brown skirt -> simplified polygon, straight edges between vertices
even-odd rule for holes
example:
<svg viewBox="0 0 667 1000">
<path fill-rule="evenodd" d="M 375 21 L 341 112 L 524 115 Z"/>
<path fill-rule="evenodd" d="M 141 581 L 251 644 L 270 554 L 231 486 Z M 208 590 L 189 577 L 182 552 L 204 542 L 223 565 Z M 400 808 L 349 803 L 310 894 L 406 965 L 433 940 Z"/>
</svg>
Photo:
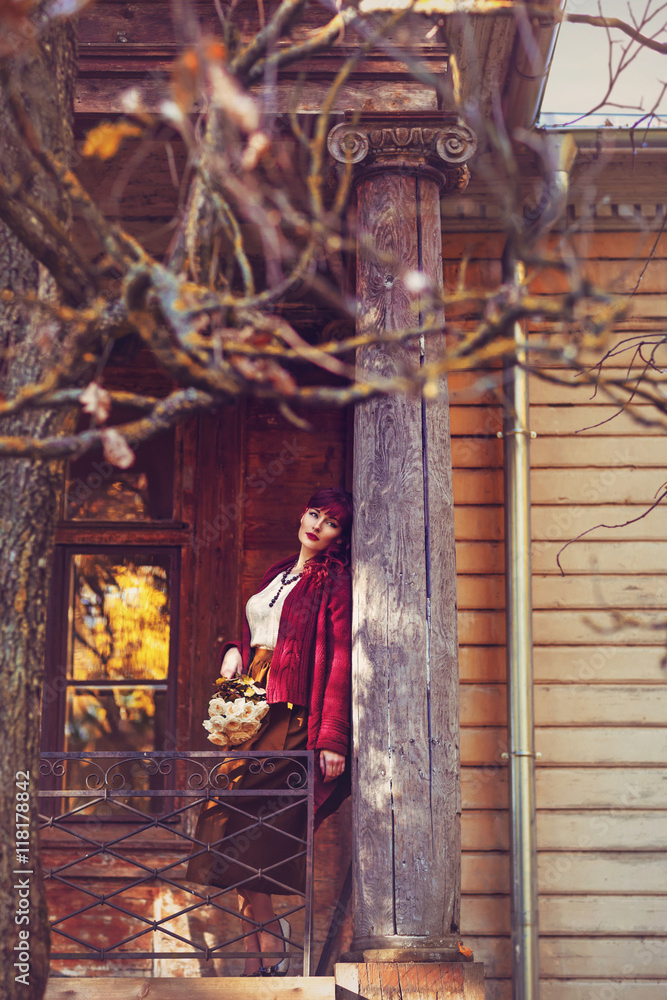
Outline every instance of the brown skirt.
<svg viewBox="0 0 667 1000">
<path fill-rule="evenodd" d="M 301 774 L 305 761 L 276 758 L 255 774 L 253 765 L 262 761 L 231 760 L 219 770 L 230 778 L 230 789 L 276 789 L 276 794 L 267 796 L 230 796 L 225 803 L 209 802 L 202 807 L 195 834 L 196 840 L 215 849 L 197 854 L 202 848 L 195 844 L 185 877 L 192 882 L 224 888 L 233 887 L 277 895 L 304 893 L 307 809 L 304 801 L 280 795 L 280 791 L 293 786 L 288 780 L 290 775 Z M 307 712 L 305 708 L 279 703 L 270 705 L 257 736 L 231 749 L 238 751 L 304 750 L 307 744 Z M 266 687 L 272 651 L 258 647 L 248 672 L 259 685 Z M 263 873 L 257 877 L 252 871 L 260 869 Z M 267 825 L 257 825 L 261 817 Z"/>
</svg>

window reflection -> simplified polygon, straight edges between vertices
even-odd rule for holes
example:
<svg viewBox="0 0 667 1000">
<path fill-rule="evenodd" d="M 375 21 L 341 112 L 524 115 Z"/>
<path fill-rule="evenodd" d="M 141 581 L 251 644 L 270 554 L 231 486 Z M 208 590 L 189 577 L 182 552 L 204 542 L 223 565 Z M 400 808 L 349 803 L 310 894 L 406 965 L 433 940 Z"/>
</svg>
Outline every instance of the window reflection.
<svg viewBox="0 0 667 1000">
<path fill-rule="evenodd" d="M 166 679 L 169 665 L 170 626 L 169 557 L 156 555 L 122 562 L 115 556 L 95 553 L 74 555 L 71 562 L 70 629 L 68 659 L 68 677 L 74 680 Z"/>
<path fill-rule="evenodd" d="M 166 728 L 167 692 L 164 685 L 157 687 L 136 686 L 96 688 L 90 687 L 68 687 L 67 698 L 64 751 L 69 752 L 89 752 L 109 750 L 115 752 L 150 751 L 163 746 Z M 134 818 L 133 808 L 146 812 L 159 811 L 159 802 L 144 796 L 136 796 L 136 792 L 155 790 L 164 786 L 162 777 L 141 768 L 137 771 L 131 769 L 125 776 L 127 785 L 135 794 L 127 797 L 116 798 L 113 803 L 74 796 L 63 800 L 65 810 L 72 810 L 80 806 L 77 816 L 78 822 L 91 815 L 120 820 Z M 73 788 L 84 788 L 91 769 L 85 762 L 70 760 L 67 769 L 68 780 Z M 119 775 L 116 786 L 117 792 L 123 785 Z"/>
<path fill-rule="evenodd" d="M 162 745 L 162 736 L 165 730 L 166 686 L 157 687 L 114 687 L 105 688 L 73 687 L 68 690 L 65 733 L 65 748 L 66 752 L 119 751 L 150 751 Z"/>
<path fill-rule="evenodd" d="M 86 454 L 79 459 L 69 463 L 64 503 L 64 518 L 69 520 L 116 521 L 142 521 L 171 520 L 173 514 L 175 434 L 173 430 L 159 435 L 135 448 L 135 461 L 129 469 L 122 470 L 110 464 L 99 454 Z"/>
<path fill-rule="evenodd" d="M 164 749 L 168 729 L 168 697 L 170 650 L 172 642 L 172 593 L 177 587 L 178 564 L 173 551 L 115 550 L 69 554 L 66 663 L 63 749 L 67 752 L 140 752 Z M 108 804 L 76 798 L 70 800 L 68 808 L 86 805 L 85 813 L 108 815 Z M 135 790 L 143 792 L 163 788 L 163 777 L 146 773 Z M 71 760 L 68 772 L 70 779 L 83 781 L 86 765 Z M 127 804 L 150 810 L 148 799 L 128 797 Z"/>
</svg>

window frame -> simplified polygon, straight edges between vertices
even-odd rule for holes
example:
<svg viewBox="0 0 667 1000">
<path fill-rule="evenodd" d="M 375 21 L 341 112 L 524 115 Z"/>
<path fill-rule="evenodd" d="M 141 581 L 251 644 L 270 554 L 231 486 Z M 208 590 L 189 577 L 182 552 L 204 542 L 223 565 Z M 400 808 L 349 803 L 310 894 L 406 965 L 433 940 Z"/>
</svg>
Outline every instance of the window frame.
<svg viewBox="0 0 667 1000">
<path fill-rule="evenodd" d="M 57 544 L 55 548 L 49 615 L 49 641 L 47 645 L 45 695 L 42 716 L 42 751 L 64 752 L 68 689 L 86 687 L 129 687 L 134 685 L 165 688 L 166 692 L 165 744 L 175 744 L 177 718 L 178 658 L 180 635 L 181 552 L 180 545 L 124 542 L 115 539 L 110 543 L 91 544 L 70 542 Z M 138 678 L 109 681 L 89 682 L 67 677 L 70 599 L 70 559 L 77 554 L 118 554 L 120 563 L 131 555 L 168 555 L 170 560 L 170 629 L 167 680 L 153 682 Z M 155 750 L 171 749 L 166 746 L 154 746 Z"/>
</svg>

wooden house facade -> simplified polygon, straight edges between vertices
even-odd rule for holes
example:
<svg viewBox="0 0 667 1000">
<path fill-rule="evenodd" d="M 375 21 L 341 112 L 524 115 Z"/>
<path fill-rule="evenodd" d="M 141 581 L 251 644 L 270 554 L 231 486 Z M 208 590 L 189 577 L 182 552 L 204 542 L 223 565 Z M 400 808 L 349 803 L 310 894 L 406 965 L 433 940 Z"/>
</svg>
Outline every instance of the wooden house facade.
<svg viewBox="0 0 667 1000">
<path fill-rule="evenodd" d="M 664 483 L 664 418 L 645 401 L 623 406 L 568 369 L 540 363 L 530 378 L 530 452 L 537 869 L 540 988 L 542 1000 L 659 1000 L 667 987 L 665 721 L 665 554 L 667 537 L 660 508 L 641 518 Z M 356 487 L 362 450 L 378 452 L 351 411 L 333 408 L 309 414 L 313 431 L 297 429 L 266 403 L 248 400 L 215 414 L 198 417 L 139 454 L 135 481 L 118 486 L 114 472 L 84 459 L 70 470 L 61 523 L 51 612 L 50 709 L 45 716 L 45 749 L 133 748 L 127 728 L 85 728 L 86 684 L 67 677 L 64 665 L 72 651 L 73 583 L 86 559 L 152 567 L 169 583 L 170 624 L 168 648 L 160 676 L 139 670 L 117 689 L 149 692 L 143 737 L 156 749 L 207 749 L 201 724 L 221 641 L 239 634 L 242 609 L 268 564 L 292 551 L 299 513 L 313 487 L 328 484 Z M 471 979 L 467 996 L 506 1000 L 513 996 L 510 886 L 503 462 L 504 373 L 495 366 L 450 374 L 449 393 L 460 683 L 461 917 L 454 934 L 484 967 L 485 995 Z M 565 237 L 587 277 L 628 297 L 628 310 L 612 336 L 620 351 L 606 366 L 619 380 L 642 370 L 646 355 L 634 352 L 630 337 L 659 341 L 667 291 L 664 184 L 667 138 L 638 151 L 621 140 L 612 152 L 602 152 L 600 136 L 584 135 L 571 175 Z M 80 137 L 93 122 L 120 110 L 119 95 L 133 82 L 158 95 L 166 68 L 177 47 L 157 4 L 105 0 L 82 16 L 77 122 Z M 328 975 L 341 955 L 369 964 L 381 949 L 380 933 L 365 960 L 353 922 L 363 903 L 363 864 L 382 828 L 360 830 L 360 797 L 326 821 L 315 843 L 315 952 L 336 917 Z M 81 162 L 80 175 L 108 209 L 157 254 L 166 246 L 178 193 L 172 175 L 182 162 L 182 150 L 129 142 L 120 158 L 101 168 Z M 472 161 L 468 190 L 442 198 L 440 224 L 444 286 L 496 287 L 503 282 L 500 195 Z M 369 57 L 342 96 L 337 123 L 349 106 L 385 118 L 388 128 L 436 111 L 434 97 L 379 54 Z M 98 964 L 55 963 L 54 976 L 209 977 L 215 970 L 190 961 L 141 959 L 133 969 L 114 959 Z M 143 352 L 117 356 L 105 377 L 110 386 L 168 392 L 169 382 Z M 512 85 L 510 63 L 515 39 L 504 20 L 476 27 L 488 76 Z M 298 330 L 315 339 L 339 317 L 306 300 L 283 305 Z M 353 849 L 353 827 L 358 840 L 353 903 L 345 916 L 335 912 Z M 315 111 L 334 59 L 315 66 L 301 100 Z M 528 277 L 537 295 L 559 290 L 559 271 L 543 270 Z M 536 190 L 535 164 L 528 151 L 520 161 L 526 192 Z M 432 68 L 446 65 L 447 48 L 434 42 L 424 54 Z M 528 331 L 529 342 L 566 335 L 545 325 Z M 411 518 L 396 486 L 391 495 L 395 519 Z M 562 553 L 562 576 L 556 558 L 562 544 L 599 525 Z M 214 31 L 214 8 L 202 3 L 200 17 Z M 394 928 L 399 951 L 415 933 Z M 405 652 L 394 632 L 394 670 Z M 433 478 L 432 503 L 436 512 L 442 483 Z M 53 978 L 48 998 L 59 997 L 63 980 Z M 651 371 L 654 395 L 662 394 L 660 372 Z M 436 451 L 441 423 L 434 423 L 431 442 Z M 433 518 L 434 552 L 438 550 L 438 519 Z M 562 235 L 558 229 L 547 238 L 555 249 Z"/>
</svg>

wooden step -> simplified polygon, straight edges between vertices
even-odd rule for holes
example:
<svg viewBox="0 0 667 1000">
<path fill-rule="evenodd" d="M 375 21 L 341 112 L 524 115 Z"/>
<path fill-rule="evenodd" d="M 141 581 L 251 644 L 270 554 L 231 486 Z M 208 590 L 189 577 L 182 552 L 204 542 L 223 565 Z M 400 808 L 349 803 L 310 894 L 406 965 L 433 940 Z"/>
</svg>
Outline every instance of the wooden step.
<svg viewBox="0 0 667 1000">
<path fill-rule="evenodd" d="M 335 982 L 333 977 L 236 978 L 228 977 L 196 979 L 192 978 L 59 977 L 49 979 L 44 1000 L 185 1000 L 247 1000 L 335 1000 Z"/>
</svg>

